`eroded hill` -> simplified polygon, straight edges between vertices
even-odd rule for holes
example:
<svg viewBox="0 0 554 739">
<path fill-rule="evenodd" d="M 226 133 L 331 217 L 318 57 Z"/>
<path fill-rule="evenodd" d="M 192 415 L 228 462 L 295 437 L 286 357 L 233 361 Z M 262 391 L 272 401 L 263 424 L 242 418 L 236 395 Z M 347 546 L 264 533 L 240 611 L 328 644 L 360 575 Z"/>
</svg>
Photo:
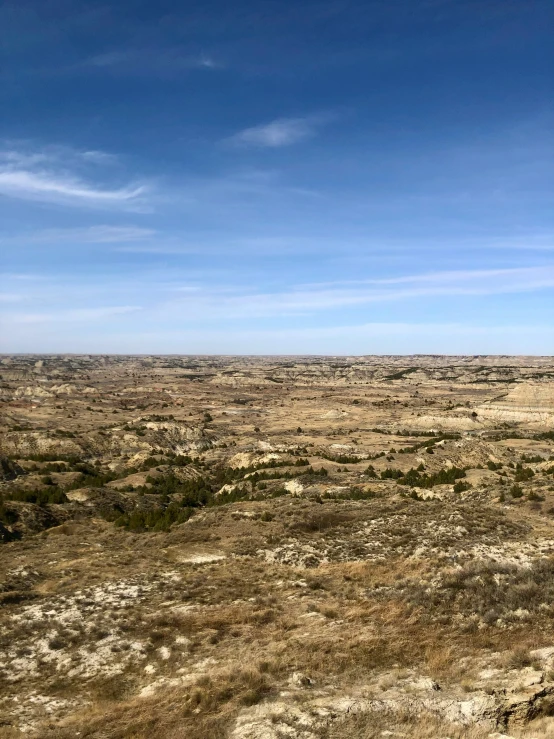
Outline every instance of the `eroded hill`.
<svg viewBox="0 0 554 739">
<path fill-rule="evenodd" d="M 368 737 L 554 737 L 554 494 L 554 364 L 550 358 L 502 357 L 181 357 L 13 356 L 0 360 L 0 495 L 0 737 L 55 737 L 293 739 Z"/>
</svg>

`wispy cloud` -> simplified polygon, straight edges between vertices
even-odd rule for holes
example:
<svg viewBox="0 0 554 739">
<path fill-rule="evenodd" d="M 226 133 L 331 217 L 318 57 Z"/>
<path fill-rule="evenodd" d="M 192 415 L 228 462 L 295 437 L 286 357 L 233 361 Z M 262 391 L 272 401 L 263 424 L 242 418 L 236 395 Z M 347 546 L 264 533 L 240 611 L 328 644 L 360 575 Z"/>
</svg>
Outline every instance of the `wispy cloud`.
<svg viewBox="0 0 554 739">
<path fill-rule="evenodd" d="M 0 195 L 27 200 L 36 200 L 71 205 L 84 205 L 96 207 L 102 207 L 127 204 L 135 202 L 148 191 L 144 184 L 127 185 L 122 187 L 113 187 L 87 180 L 84 170 L 87 161 L 96 164 L 107 160 L 111 156 L 100 152 L 77 152 L 68 149 L 51 147 L 53 148 L 36 151 L 22 151 L 14 149 L 6 149 L 0 152 Z"/>
<path fill-rule="evenodd" d="M 156 235 L 156 230 L 132 226 L 97 225 L 86 227 L 66 228 L 46 229 L 25 235 L 16 237 L 18 242 L 24 241 L 34 243 L 99 243 L 124 243 L 142 241 Z"/>
<path fill-rule="evenodd" d="M 108 341 L 111 333 L 117 333 L 122 342 L 110 346 L 112 351 L 125 351 L 124 346 L 134 346 L 133 351 L 166 351 L 177 346 L 223 352 L 257 351 L 263 353 L 387 352 L 390 340 L 396 351 L 468 351 L 485 352 L 512 351 L 544 351 L 551 335 L 536 326 L 513 336 L 505 326 L 500 335 L 494 327 L 444 324 L 441 336 L 434 332 L 434 324 L 367 323 L 368 319 L 388 314 L 384 305 L 397 303 L 406 315 L 411 314 L 411 307 L 438 298 L 444 306 L 452 296 L 485 296 L 524 293 L 554 288 L 554 266 L 547 264 L 537 268 L 457 270 L 406 275 L 391 278 L 285 285 L 280 289 L 258 288 L 247 280 L 233 281 L 220 274 L 217 280 L 212 270 L 196 275 L 187 270 L 169 275 L 165 269 L 135 274 L 100 284 L 92 277 L 76 282 L 63 274 L 23 295 L 20 281 L 6 282 L 0 333 L 13 338 L 9 350 L 41 346 L 52 349 L 65 330 L 85 324 Z M 334 321 L 343 316 L 343 328 L 327 326 L 318 317 L 331 314 Z M 275 331 L 264 322 L 279 318 L 279 330 Z M 90 347 L 85 340 L 75 336 L 72 340 Z M 351 325 L 353 315 L 360 319 L 360 326 Z M 113 295 L 118 295 L 121 305 L 112 305 Z M 310 329 L 300 318 L 309 317 Z M 362 344 L 373 338 L 379 343 Z M 480 331 L 484 341 L 476 341 Z M 188 334 L 192 343 L 183 340 Z"/>
<path fill-rule="evenodd" d="M 175 72 L 199 69 L 215 70 L 222 68 L 223 64 L 207 53 L 189 53 L 178 47 L 174 48 L 142 48 L 138 49 L 132 48 L 120 50 L 111 50 L 92 56 L 84 62 L 84 66 L 101 70 L 106 69 L 126 75 L 143 74 L 170 74 Z"/>
<path fill-rule="evenodd" d="M 196 58 L 196 66 L 200 68 L 215 69 L 219 68 L 223 66 L 220 62 L 214 61 L 216 60 L 211 57 L 202 53 L 200 56 Z"/>
<path fill-rule="evenodd" d="M 39 165 L 75 167 L 85 164 L 114 164 L 118 162 L 118 158 L 115 154 L 100 150 L 80 150 L 69 146 L 57 144 L 50 144 L 37 147 L 32 142 L 24 140 L 5 140 L 0 150 L 0 165 L 5 166 L 10 165 L 16 167 L 26 168 Z"/>
<path fill-rule="evenodd" d="M 554 265 L 533 268 L 449 271 L 405 276 L 390 279 L 347 281 L 323 284 L 309 284 L 275 292 L 257 292 L 237 287 L 233 290 L 210 288 L 201 291 L 194 296 L 194 311 L 201 310 L 204 316 L 215 318 L 262 318 L 275 316 L 310 315 L 325 311 L 377 303 L 448 296 L 481 296 L 527 292 L 554 287 Z M 184 309 L 192 306 L 187 305 L 187 297 L 168 302 L 167 308 L 173 310 L 179 305 Z"/>
<path fill-rule="evenodd" d="M 373 279 L 345 280 L 305 285 L 309 289 L 344 289 L 362 289 L 366 286 L 373 289 L 386 288 L 397 285 L 404 285 L 429 294 L 435 294 L 436 290 L 466 294 L 497 294 L 501 292 L 517 292 L 537 288 L 554 286 L 554 265 L 546 264 L 538 267 L 499 268 L 475 270 L 450 270 Z"/>
<path fill-rule="evenodd" d="M 111 67 L 126 62 L 129 57 L 128 53 L 120 51 L 107 51 L 89 58 L 86 63 L 92 66 L 101 68 L 106 67 Z"/>
<path fill-rule="evenodd" d="M 0 193 L 8 196 L 26 199 L 51 199 L 61 198 L 73 201 L 96 203 L 122 202 L 134 199 L 145 192 L 144 186 L 122 188 L 113 190 L 94 188 L 75 178 L 59 176 L 46 172 L 34 172 L 13 170 L 0 172 Z"/>
<path fill-rule="evenodd" d="M 183 275 L 168 274 L 163 270 L 134 275 L 98 286 L 94 280 L 83 280 L 79 283 L 65 284 L 66 277 L 62 276 L 18 299 L 22 310 L 4 318 L 13 322 L 38 322 L 38 311 L 43 310 L 47 320 L 102 318 L 120 313 L 138 310 L 138 305 L 147 301 L 149 322 L 161 325 L 194 325 L 201 315 L 202 321 L 222 321 L 238 319 L 256 321 L 260 319 L 324 315 L 334 311 L 347 311 L 373 305 L 428 301 L 455 297 L 507 295 L 535 292 L 554 288 L 554 265 L 531 268 L 445 271 L 441 272 L 407 275 L 391 278 L 284 286 L 280 289 L 257 289 L 253 283 L 222 281 L 223 274 L 215 275 L 211 270 L 204 274 L 193 275 L 188 269 Z M 5 281 L 7 295 L 21 295 L 20 284 Z M 117 294 L 125 306 L 110 307 L 113 294 Z M 47 304 L 52 310 L 44 309 Z"/>
<path fill-rule="evenodd" d="M 486 245 L 490 248 L 497 249 L 510 249 L 526 251 L 554 251 L 554 234 L 550 233 L 544 234 L 531 234 L 524 237 L 498 238 L 491 241 Z"/>
<path fill-rule="evenodd" d="M 249 147 L 274 148 L 289 146 L 314 136 L 322 119 L 315 117 L 307 117 L 303 118 L 282 118 L 274 120 L 268 123 L 248 128 L 238 132 L 225 141 L 231 145 Z"/>
<path fill-rule="evenodd" d="M 134 331 L 116 326 L 114 330 L 98 332 L 83 332 L 77 337 L 70 338 L 61 331 L 59 325 L 40 326 L 40 336 L 32 324 L 19 326 L 17 331 L 0 338 L 2 352 L 43 352 L 47 353 L 82 352 L 143 354 L 147 352 L 163 354 L 185 351 L 192 354 L 298 355 L 303 356 L 311 355 L 418 354 L 449 354 L 453 355 L 490 354 L 508 355 L 521 354 L 548 354 L 554 338 L 554 332 L 550 324 L 493 325 L 487 326 L 468 323 L 374 322 L 355 325 L 254 330 L 250 329 L 223 330 L 219 328 L 172 328 L 165 326 L 155 330 L 141 327 Z"/>
<path fill-rule="evenodd" d="M 37 324 L 61 322 L 70 322 L 91 321 L 109 318 L 119 315 L 131 313 L 142 310 L 140 306 L 108 306 L 103 307 L 61 310 L 48 313 L 47 312 L 35 313 L 18 313 L 3 317 L 9 322 L 15 324 Z"/>
<path fill-rule="evenodd" d="M 83 159 L 88 162 L 105 165 L 106 164 L 117 163 L 117 157 L 113 154 L 102 151 L 96 150 L 88 150 L 79 153 L 82 158 Z"/>
<path fill-rule="evenodd" d="M 11 280 L 18 281 L 34 281 L 39 280 L 39 281 L 44 279 L 43 275 L 30 273 L 23 273 L 17 272 L 15 273 L 4 273 L 0 274 L 0 279 L 7 281 Z"/>
</svg>

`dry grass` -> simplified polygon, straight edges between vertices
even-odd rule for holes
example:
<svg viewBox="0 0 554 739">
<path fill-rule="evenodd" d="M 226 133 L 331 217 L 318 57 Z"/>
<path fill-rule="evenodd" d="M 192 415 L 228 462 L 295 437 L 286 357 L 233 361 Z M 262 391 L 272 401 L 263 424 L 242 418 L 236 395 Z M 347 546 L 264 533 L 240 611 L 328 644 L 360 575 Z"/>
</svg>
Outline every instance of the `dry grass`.
<svg viewBox="0 0 554 739">
<path fill-rule="evenodd" d="M 460 569 L 445 573 L 439 586 L 432 589 L 412 583 L 398 594 L 415 607 L 425 608 L 432 619 L 454 619 L 459 615 L 476 618 L 488 625 L 493 625 L 499 622 L 515 624 L 539 619 L 543 625 L 554 618 L 554 559 L 539 559 L 526 568 L 489 561 L 477 561 Z"/>
<path fill-rule="evenodd" d="M 490 729 L 478 727 L 465 727 L 445 722 L 431 715 L 407 713 L 393 713 L 380 712 L 353 715 L 340 722 L 333 722 L 319 733 L 320 739 L 380 739 L 384 736 L 418 739 L 475 739 L 488 739 L 492 736 L 508 736 L 504 734 L 491 733 Z M 526 727 L 511 727 L 509 736 L 515 739 L 550 739 L 554 734 L 554 718 L 542 717 L 533 721 Z M 382 732 L 392 732 L 386 735 Z"/>
<path fill-rule="evenodd" d="M 487 739 L 490 735 L 490 729 L 475 727 L 463 727 L 442 721 L 435 716 L 406 711 L 397 713 L 385 711 L 356 714 L 349 716 L 343 720 L 331 723 L 319 733 L 320 739 L 380 739 L 384 736 L 397 737 L 408 737 L 412 739 L 436 739 L 444 737 L 451 739 Z M 383 732 L 392 732 L 387 734 Z"/>
<path fill-rule="evenodd" d="M 111 701 L 99 701 L 90 709 L 81 713 L 76 722 L 71 720 L 59 727 L 45 727 L 46 736 L 53 739 L 68 739 L 75 736 L 77 731 L 82 739 L 100 739 L 108 735 L 112 739 L 193 739 L 224 738 L 233 718 L 240 708 L 254 705 L 270 695 L 273 690 L 266 674 L 250 667 L 232 672 L 213 673 L 197 680 L 195 684 L 186 689 L 163 691 L 154 698 L 134 699 L 119 702 L 115 704 Z"/>
</svg>

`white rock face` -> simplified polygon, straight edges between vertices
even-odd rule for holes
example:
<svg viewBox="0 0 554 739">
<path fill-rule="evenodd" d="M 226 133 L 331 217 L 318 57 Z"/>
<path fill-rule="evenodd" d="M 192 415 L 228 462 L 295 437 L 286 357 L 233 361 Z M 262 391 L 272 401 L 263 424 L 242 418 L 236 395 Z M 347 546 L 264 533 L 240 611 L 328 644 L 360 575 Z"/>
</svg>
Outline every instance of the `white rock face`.
<svg viewBox="0 0 554 739">
<path fill-rule="evenodd" d="M 336 419 L 348 416 L 349 415 L 346 411 L 338 410 L 329 410 L 320 416 L 321 419 Z"/>
<path fill-rule="evenodd" d="M 210 563 L 220 561 L 226 558 L 225 554 L 218 552 L 199 552 L 182 557 L 179 561 L 186 563 Z"/>
<path fill-rule="evenodd" d="M 22 387 L 18 387 L 14 393 L 15 397 L 24 397 L 47 398 L 52 397 L 53 393 L 42 387 L 38 386 L 26 386 Z"/>
<path fill-rule="evenodd" d="M 289 683 L 293 686 L 299 688 L 305 688 L 313 686 L 314 683 L 312 679 L 300 672 L 294 672 L 291 677 Z"/>
<path fill-rule="evenodd" d="M 4 435 L 1 441 L 1 451 L 9 456 L 24 456 L 28 454 L 45 453 L 53 453 L 62 455 L 78 454 L 82 453 L 82 449 L 74 440 L 66 438 L 54 438 L 50 437 L 44 432 L 36 431 L 34 432 L 10 432 Z"/>
<path fill-rule="evenodd" d="M 437 431 L 467 431 L 479 429 L 482 425 L 479 420 L 474 418 L 469 415 L 448 415 L 440 416 L 426 414 L 410 418 L 410 425 L 416 428 Z"/>
<path fill-rule="evenodd" d="M 281 455 L 274 453 L 268 453 L 261 456 L 247 452 L 240 452 L 231 457 L 228 463 L 230 467 L 237 469 L 250 467 L 255 465 L 258 466 L 281 460 Z"/>
<path fill-rule="evenodd" d="M 479 406 L 477 411 L 480 416 L 494 422 L 511 421 L 535 424 L 539 426 L 551 427 L 554 423 L 554 383 L 522 383 L 517 385 L 511 390 L 504 397 Z"/>
<path fill-rule="evenodd" d="M 76 490 L 66 491 L 66 496 L 69 500 L 79 502 L 84 502 L 88 500 L 90 496 L 86 489 L 78 489 Z"/>
<path fill-rule="evenodd" d="M 294 496 L 299 496 L 303 493 L 304 489 L 302 484 L 296 480 L 290 480 L 284 483 L 284 488 Z"/>
<path fill-rule="evenodd" d="M 163 646 L 158 649 L 158 652 L 161 659 L 165 661 L 169 659 L 171 655 L 171 651 L 168 647 L 164 646 Z"/>
</svg>

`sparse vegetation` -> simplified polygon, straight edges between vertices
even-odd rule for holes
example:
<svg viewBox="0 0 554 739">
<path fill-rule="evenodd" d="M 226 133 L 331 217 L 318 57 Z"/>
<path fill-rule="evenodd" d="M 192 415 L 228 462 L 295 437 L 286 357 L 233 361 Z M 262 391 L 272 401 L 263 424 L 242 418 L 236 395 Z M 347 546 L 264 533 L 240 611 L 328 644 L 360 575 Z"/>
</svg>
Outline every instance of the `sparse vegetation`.
<svg viewBox="0 0 554 739">
<path fill-rule="evenodd" d="M 358 739 L 400 734 L 420 739 L 484 739 L 495 731 L 523 739 L 553 736 L 554 546 L 554 436 L 521 408 L 547 405 L 540 418 L 549 418 L 547 359 L 449 358 L 352 358 L 86 357 L 31 358 L 22 355 L 0 366 L 4 426 L 0 431 L 0 737 L 24 734 L 31 739 L 237 739 L 242 736 L 300 739 Z M 69 388 L 31 402 L 24 387 Z"/>
</svg>

